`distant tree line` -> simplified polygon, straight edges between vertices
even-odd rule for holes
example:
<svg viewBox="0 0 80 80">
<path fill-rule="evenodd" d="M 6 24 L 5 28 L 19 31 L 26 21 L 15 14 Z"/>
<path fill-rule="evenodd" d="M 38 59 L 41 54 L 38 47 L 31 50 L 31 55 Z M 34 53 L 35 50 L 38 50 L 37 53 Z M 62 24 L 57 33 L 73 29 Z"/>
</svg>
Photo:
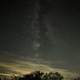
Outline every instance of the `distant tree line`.
<svg viewBox="0 0 80 80">
<path fill-rule="evenodd" d="M 59 73 L 58 72 L 54 73 L 50 72 L 51 73 L 45 73 L 38 71 L 32 73 L 31 74 L 25 75 L 21 78 L 18 79 L 21 80 L 62 80 L 63 78 L 63 76 Z"/>
<path fill-rule="evenodd" d="M 58 72 L 52 73 L 54 72 L 45 73 L 38 71 L 34 71 L 36 72 L 33 72 L 29 74 L 23 75 L 23 77 L 17 76 L 15 76 L 11 78 L 6 78 L 4 75 L 1 79 L 0 77 L 0 80 L 65 80 L 63 76 L 59 73 Z M 76 77 L 78 78 L 70 79 L 73 80 L 80 80 L 80 77 Z"/>
</svg>

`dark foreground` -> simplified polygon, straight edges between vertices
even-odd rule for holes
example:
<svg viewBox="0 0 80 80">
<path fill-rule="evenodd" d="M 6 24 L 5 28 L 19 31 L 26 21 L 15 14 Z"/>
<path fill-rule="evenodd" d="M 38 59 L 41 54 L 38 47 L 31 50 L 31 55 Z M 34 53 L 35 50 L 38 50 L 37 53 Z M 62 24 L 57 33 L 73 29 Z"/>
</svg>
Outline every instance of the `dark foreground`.
<svg viewBox="0 0 80 80">
<path fill-rule="evenodd" d="M 23 75 L 22 77 L 18 76 L 8 77 L 4 76 L 0 76 L 0 80 L 65 80 L 63 76 L 62 74 L 61 76 L 61 74 L 57 72 L 53 73 L 53 72 L 48 73 L 44 73 L 39 71 L 34 71 L 36 72 L 33 72 L 29 74 Z M 76 77 L 78 78 L 70 79 L 73 80 L 80 80 L 80 77 Z"/>
</svg>

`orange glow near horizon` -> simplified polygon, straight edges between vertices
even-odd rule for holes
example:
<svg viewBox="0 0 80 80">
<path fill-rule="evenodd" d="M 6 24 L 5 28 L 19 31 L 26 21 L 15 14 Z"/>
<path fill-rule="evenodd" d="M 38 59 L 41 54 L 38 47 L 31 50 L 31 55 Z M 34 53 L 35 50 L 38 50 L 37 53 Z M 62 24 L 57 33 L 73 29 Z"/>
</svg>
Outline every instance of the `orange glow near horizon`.
<svg viewBox="0 0 80 80">
<path fill-rule="evenodd" d="M 45 73 L 46 72 L 52 72 L 50 71 L 54 72 L 58 72 L 62 74 L 65 78 L 67 77 L 71 77 L 76 76 L 79 74 L 74 74 L 68 70 L 66 69 L 52 68 L 48 65 L 41 64 L 37 64 L 32 62 L 29 62 L 25 61 L 27 62 L 23 61 L 17 61 L 17 63 L 0 63 L 0 66 L 7 68 L 10 72 L 9 71 L 10 75 L 13 74 L 11 75 L 15 74 L 13 75 L 19 75 L 30 74 L 32 72 L 37 71 L 41 71 Z"/>
</svg>

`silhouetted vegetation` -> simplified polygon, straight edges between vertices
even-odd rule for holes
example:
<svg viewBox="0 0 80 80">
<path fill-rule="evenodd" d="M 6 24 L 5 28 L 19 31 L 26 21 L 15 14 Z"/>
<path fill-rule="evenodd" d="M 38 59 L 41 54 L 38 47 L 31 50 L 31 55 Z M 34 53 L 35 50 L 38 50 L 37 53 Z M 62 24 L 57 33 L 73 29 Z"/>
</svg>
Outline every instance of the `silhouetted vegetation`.
<svg viewBox="0 0 80 80">
<path fill-rule="evenodd" d="M 21 77 L 19 76 L 7 77 L 2 76 L 4 77 L 0 77 L 0 80 L 65 80 L 63 76 L 59 73 L 58 72 L 52 73 L 54 72 L 45 73 L 38 71 L 34 71 L 36 72 L 33 72 L 29 74 L 24 75 Z M 76 77 L 78 78 L 70 79 L 73 80 L 80 80 L 80 77 Z"/>
<path fill-rule="evenodd" d="M 19 78 L 19 80 L 62 80 L 63 78 L 63 76 L 57 72 L 55 73 L 49 72 L 51 73 L 45 73 L 38 71 L 32 73 L 31 74 L 25 75 L 24 74 L 23 78 Z"/>
</svg>

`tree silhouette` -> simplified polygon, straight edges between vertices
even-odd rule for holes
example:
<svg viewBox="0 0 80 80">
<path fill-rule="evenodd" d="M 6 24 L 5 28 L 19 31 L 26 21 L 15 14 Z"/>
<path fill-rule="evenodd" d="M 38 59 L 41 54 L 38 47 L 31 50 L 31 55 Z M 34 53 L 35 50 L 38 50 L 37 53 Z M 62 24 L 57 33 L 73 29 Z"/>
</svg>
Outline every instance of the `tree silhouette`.
<svg viewBox="0 0 80 80">
<path fill-rule="evenodd" d="M 35 71 L 35 72 L 30 73 L 32 74 L 24 75 L 23 78 L 19 78 L 19 80 L 62 80 L 63 78 L 63 76 L 59 73 L 58 72 L 54 73 L 50 72 L 51 73 L 44 73 L 39 71 Z"/>
</svg>

